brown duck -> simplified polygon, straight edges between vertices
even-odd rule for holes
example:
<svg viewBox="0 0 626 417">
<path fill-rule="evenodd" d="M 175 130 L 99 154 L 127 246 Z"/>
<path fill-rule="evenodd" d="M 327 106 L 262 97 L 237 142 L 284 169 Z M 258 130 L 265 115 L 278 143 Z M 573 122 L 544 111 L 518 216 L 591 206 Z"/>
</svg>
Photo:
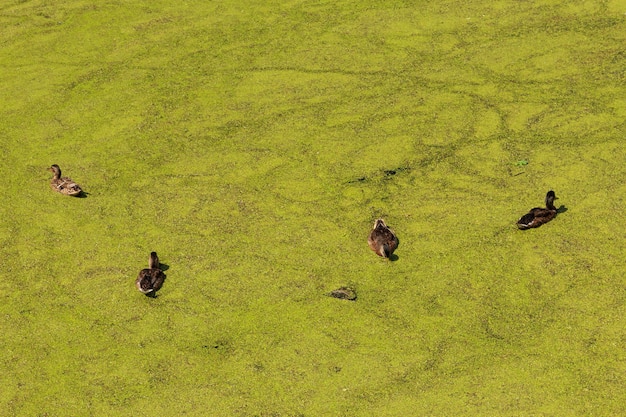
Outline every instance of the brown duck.
<svg viewBox="0 0 626 417">
<path fill-rule="evenodd" d="M 70 196 L 78 196 L 83 192 L 80 186 L 71 179 L 67 177 L 61 177 L 61 169 L 57 164 L 53 164 L 48 170 L 54 173 L 54 176 L 50 183 L 51 188 L 56 191 L 62 194 Z"/>
<path fill-rule="evenodd" d="M 395 234 L 385 223 L 383 219 L 377 219 L 374 224 L 374 228 L 369 235 L 368 242 L 369 247 L 378 255 L 385 258 L 389 258 L 398 247 L 399 241 Z"/>
<path fill-rule="evenodd" d="M 332 291 L 328 294 L 328 295 L 335 298 L 348 300 L 353 301 L 357 299 L 357 295 L 355 290 L 353 288 L 349 287 L 341 287 L 337 289 Z"/>
<path fill-rule="evenodd" d="M 139 291 L 150 297 L 156 297 L 156 293 L 162 286 L 166 276 L 160 268 L 159 260 L 156 252 L 151 252 L 149 259 L 149 268 L 141 270 L 136 280 L 136 286 Z"/>
<path fill-rule="evenodd" d="M 533 208 L 516 222 L 519 229 L 524 230 L 531 228 L 536 228 L 553 219 L 557 215 L 557 210 L 553 203 L 556 198 L 554 191 L 550 190 L 547 194 L 545 200 L 546 208 Z"/>
</svg>

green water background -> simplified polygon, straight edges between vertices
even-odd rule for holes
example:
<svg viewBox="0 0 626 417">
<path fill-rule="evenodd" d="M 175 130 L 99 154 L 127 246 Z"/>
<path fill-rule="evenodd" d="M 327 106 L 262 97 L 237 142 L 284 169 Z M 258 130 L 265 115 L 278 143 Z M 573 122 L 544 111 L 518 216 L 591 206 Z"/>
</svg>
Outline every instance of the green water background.
<svg viewBox="0 0 626 417">
<path fill-rule="evenodd" d="M 0 3 L 0 198 L 0 416 L 200 416 L 409 416 L 625 415 L 626 411 L 625 227 L 626 1 L 342 1 L 102 2 L 29 0 Z M 383 217 L 401 238 L 396 261 L 386 262 L 369 251 L 365 239 L 376 217 Z M 158 252 L 169 276 L 157 299 L 146 298 L 134 289 L 134 279 L 153 250 Z M 553 222 L 525 233 L 515 229 L 515 221 L 530 208 L 541 205 L 548 189 L 555 189 L 562 211 Z M 69 198 L 50 191 L 48 165 L 56 163 L 88 192 L 87 198 Z M 355 303 L 324 296 L 343 284 L 355 287 L 359 297 Z"/>
</svg>

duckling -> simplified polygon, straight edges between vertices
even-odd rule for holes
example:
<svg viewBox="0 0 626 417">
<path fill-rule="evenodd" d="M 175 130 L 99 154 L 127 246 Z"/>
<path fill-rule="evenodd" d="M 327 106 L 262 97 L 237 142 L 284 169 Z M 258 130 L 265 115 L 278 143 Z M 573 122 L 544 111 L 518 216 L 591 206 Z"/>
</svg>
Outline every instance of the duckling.
<svg viewBox="0 0 626 417">
<path fill-rule="evenodd" d="M 149 268 L 141 270 L 136 280 L 136 286 L 139 291 L 150 297 L 156 297 L 156 293 L 162 286 L 166 276 L 160 268 L 159 260 L 156 252 L 151 252 L 149 259 Z"/>
<path fill-rule="evenodd" d="M 374 227 L 368 238 L 368 246 L 378 255 L 388 259 L 399 245 L 399 241 L 394 233 L 385 223 L 383 219 L 377 219 L 374 224 Z"/>
<path fill-rule="evenodd" d="M 557 215 L 557 210 L 553 203 L 556 198 L 554 191 L 550 190 L 547 194 L 545 200 L 546 208 L 532 208 L 529 213 L 526 214 L 517 221 L 517 225 L 519 229 L 524 230 L 531 228 L 536 228 L 553 219 Z"/>
<path fill-rule="evenodd" d="M 51 188 L 56 191 L 62 194 L 70 196 L 78 196 L 83 192 L 80 186 L 71 179 L 67 177 L 61 177 L 61 172 L 60 168 L 57 164 L 53 164 L 48 170 L 54 173 L 54 176 L 50 183 Z"/>
</svg>

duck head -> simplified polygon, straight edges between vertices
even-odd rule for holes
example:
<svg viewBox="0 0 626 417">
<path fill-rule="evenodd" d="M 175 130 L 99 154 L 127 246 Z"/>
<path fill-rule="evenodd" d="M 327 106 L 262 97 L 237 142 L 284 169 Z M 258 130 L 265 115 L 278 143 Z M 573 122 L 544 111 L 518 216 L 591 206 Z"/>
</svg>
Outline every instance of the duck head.
<svg viewBox="0 0 626 417">
<path fill-rule="evenodd" d="M 551 210 L 556 210 L 555 206 L 554 205 L 554 200 L 559 198 L 556 197 L 556 196 L 554 191 L 551 190 L 547 193 L 545 202 L 546 204 L 546 208 L 547 208 Z"/>
<path fill-rule="evenodd" d="M 50 171 L 54 173 L 54 178 L 56 179 L 60 178 L 61 174 L 61 172 L 60 167 L 56 164 L 52 164 L 48 169 L 48 171 Z"/>
<path fill-rule="evenodd" d="M 149 262 L 149 268 L 153 269 L 155 268 L 159 268 L 160 264 L 159 265 L 159 260 L 156 252 L 152 252 L 150 253 Z"/>
<path fill-rule="evenodd" d="M 374 228 L 383 227 L 387 227 L 383 219 L 377 219 L 374 224 Z"/>
</svg>

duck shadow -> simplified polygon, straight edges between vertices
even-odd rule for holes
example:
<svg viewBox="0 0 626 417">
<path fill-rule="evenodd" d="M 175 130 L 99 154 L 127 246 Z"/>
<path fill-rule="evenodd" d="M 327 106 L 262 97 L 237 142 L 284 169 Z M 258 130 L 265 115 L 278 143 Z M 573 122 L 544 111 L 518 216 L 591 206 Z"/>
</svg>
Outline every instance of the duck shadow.
<svg viewBox="0 0 626 417">
<path fill-rule="evenodd" d="M 388 259 L 390 260 L 388 261 L 394 262 L 398 260 L 399 260 L 399 256 L 395 254 L 391 254 L 393 255 L 390 255 Z"/>
<path fill-rule="evenodd" d="M 558 208 L 557 209 L 557 214 L 561 214 L 567 212 L 568 210 L 568 208 L 563 205 L 562 205 Z"/>
<path fill-rule="evenodd" d="M 87 198 L 89 193 L 85 192 L 86 191 L 81 191 L 81 193 L 73 197 L 78 198 L 84 199 L 82 198 Z"/>
<path fill-rule="evenodd" d="M 159 263 L 159 269 L 163 270 L 161 271 L 166 271 L 170 268 L 169 265 L 161 263 Z"/>
</svg>

